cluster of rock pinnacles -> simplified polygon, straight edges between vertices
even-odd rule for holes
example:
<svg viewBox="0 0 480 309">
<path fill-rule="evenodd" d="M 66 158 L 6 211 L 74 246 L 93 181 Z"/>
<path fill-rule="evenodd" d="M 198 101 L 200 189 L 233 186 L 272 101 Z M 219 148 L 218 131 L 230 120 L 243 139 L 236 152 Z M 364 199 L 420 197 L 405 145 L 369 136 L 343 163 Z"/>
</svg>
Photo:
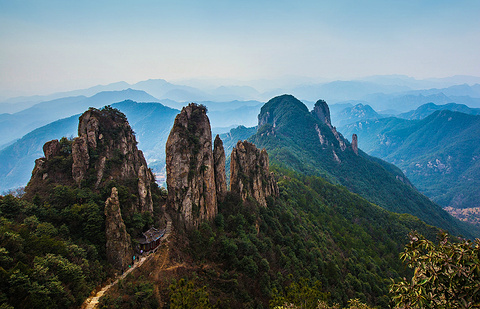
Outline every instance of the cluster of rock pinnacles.
<svg viewBox="0 0 480 309">
<path fill-rule="evenodd" d="M 204 106 L 192 103 L 182 109 L 181 113 L 177 115 L 166 145 L 166 161 L 168 196 L 167 204 L 177 215 L 179 221 L 188 229 L 198 227 L 200 223 L 212 219 L 216 216 L 218 203 L 224 199 L 227 193 L 227 186 L 225 170 L 225 153 L 222 141 L 217 134 L 214 143 L 214 147 L 212 152 L 212 137 L 210 123 Z M 267 151 L 257 149 L 255 145 L 246 141 L 239 141 L 232 151 L 230 167 L 230 188 L 231 192 L 239 195 L 244 202 L 247 198 L 253 198 L 262 206 L 267 206 L 266 200 L 267 196 L 278 196 L 278 185 L 269 171 L 269 163 Z"/>
<path fill-rule="evenodd" d="M 50 184 L 58 184 L 82 187 L 89 186 L 96 190 L 102 188 L 109 180 L 124 181 L 137 178 L 138 199 L 126 210 L 134 213 L 153 212 L 153 204 L 150 186 L 156 180 L 148 167 L 142 152 L 137 147 L 136 138 L 125 116 L 113 108 L 100 110 L 92 108 L 79 117 L 78 137 L 72 140 L 71 148 L 72 164 L 71 169 L 59 171 L 53 167 L 56 159 L 63 155 L 60 142 L 56 140 L 48 141 L 43 148 L 45 156 L 36 160 L 31 180 L 26 188 L 26 196 L 32 198 Z M 210 124 L 204 106 L 191 103 L 177 115 L 166 145 L 166 160 L 168 195 L 167 206 L 176 213 L 178 222 L 188 229 L 198 227 L 201 222 L 213 219 L 217 213 L 217 204 L 227 196 L 227 184 L 225 168 L 226 159 L 222 141 L 217 134 L 212 152 L 212 140 Z M 231 191 L 239 195 L 244 201 L 248 198 L 254 198 L 261 206 L 266 206 L 266 197 L 278 195 L 278 187 L 269 169 L 268 155 L 265 150 L 260 150 L 247 141 L 239 141 L 231 153 Z M 117 188 L 113 187 L 104 208 L 107 259 L 117 269 L 123 270 L 131 263 L 134 250 L 122 216 Z M 113 158 L 118 161 L 115 168 L 107 168 L 107 162 Z"/>
</svg>

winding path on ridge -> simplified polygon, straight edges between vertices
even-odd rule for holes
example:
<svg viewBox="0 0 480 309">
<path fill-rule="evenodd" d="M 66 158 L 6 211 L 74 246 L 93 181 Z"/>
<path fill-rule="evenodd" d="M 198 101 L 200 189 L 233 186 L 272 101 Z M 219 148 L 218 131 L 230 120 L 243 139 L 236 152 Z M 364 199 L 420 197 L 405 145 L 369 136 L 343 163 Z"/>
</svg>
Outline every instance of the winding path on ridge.
<svg viewBox="0 0 480 309">
<path fill-rule="evenodd" d="M 91 309 L 96 308 L 98 304 L 100 299 L 111 287 L 115 286 L 118 282 L 126 277 L 130 273 L 135 269 L 143 265 L 143 263 L 156 254 L 156 248 L 152 253 L 145 256 L 140 257 L 139 261 L 134 264 L 134 265 L 121 275 L 116 277 L 115 281 L 105 286 L 94 295 L 87 298 L 84 302 L 81 307 L 83 309 Z M 172 226 L 172 222 L 170 216 L 165 212 L 165 216 L 167 220 L 167 224 L 166 226 L 165 233 L 162 239 L 162 242 L 166 241 L 171 232 Z"/>
</svg>

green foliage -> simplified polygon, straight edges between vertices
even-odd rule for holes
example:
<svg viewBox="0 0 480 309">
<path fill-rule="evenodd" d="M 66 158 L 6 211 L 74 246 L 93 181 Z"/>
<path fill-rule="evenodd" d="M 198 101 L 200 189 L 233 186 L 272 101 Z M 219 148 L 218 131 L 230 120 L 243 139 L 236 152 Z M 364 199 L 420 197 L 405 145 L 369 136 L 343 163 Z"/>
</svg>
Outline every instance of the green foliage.
<svg viewBox="0 0 480 309">
<path fill-rule="evenodd" d="M 454 243 L 449 242 L 446 234 L 441 235 L 438 246 L 417 233 L 412 233 L 408 235 L 410 240 L 400 257 L 405 264 L 414 271 L 412 278 L 408 282 L 405 278 L 390 285 L 390 291 L 396 308 L 476 308 L 480 303 L 480 240 L 477 239 L 473 242 L 466 240 Z"/>
<path fill-rule="evenodd" d="M 429 116 L 422 120 L 409 120 L 394 118 L 381 119 L 377 121 L 347 126 L 341 130 L 350 135 L 354 133 L 358 134 L 360 147 L 368 153 L 398 165 L 419 190 L 443 207 L 450 206 L 461 208 L 478 207 L 480 180 L 474 176 L 479 174 L 480 166 L 477 159 L 480 154 L 480 145 L 479 141 L 480 131 L 480 116 L 469 115 L 445 110 L 436 112 L 430 111 Z"/>
<path fill-rule="evenodd" d="M 397 257 L 406 242 L 406 235 L 412 230 L 419 230 L 433 240 L 439 230 L 423 223 L 413 216 L 394 214 L 372 204 L 342 187 L 331 184 L 319 177 L 301 175 L 290 170 L 272 167 L 279 180 L 280 197 L 268 200 L 268 207 L 261 207 L 249 202 L 242 203 L 238 197 L 228 194 L 224 202 L 219 205 L 219 214 L 211 225 L 205 223 L 197 230 L 189 233 L 189 248 L 193 257 L 200 263 L 223 265 L 219 273 L 238 273 L 237 283 L 233 294 L 231 284 L 220 284 L 222 277 L 208 275 L 202 278 L 208 285 L 212 292 L 229 294 L 230 307 L 237 303 L 267 307 L 272 291 L 279 295 L 286 295 L 288 286 L 294 282 L 300 284 L 303 277 L 311 284 L 317 282 L 322 285 L 318 292 L 330 295 L 330 300 L 346 306 L 349 299 L 357 299 L 361 302 L 384 307 L 388 306 L 388 278 L 399 278 L 408 274 Z"/>
<path fill-rule="evenodd" d="M 306 278 L 300 278 L 299 282 L 293 282 L 286 288 L 284 293 L 279 295 L 277 291 L 273 292 L 274 296 L 272 298 L 270 302 L 270 308 L 276 308 L 285 304 L 293 304 L 296 308 L 309 309 L 313 309 L 317 308 L 318 302 L 327 300 L 328 294 L 323 292 L 322 291 L 321 284 L 318 280 L 311 285 Z"/>
<path fill-rule="evenodd" d="M 19 199 L 9 201 L 19 203 L 23 206 L 13 221 L 2 216 L 0 220 L 0 296 L 2 301 L 16 308 L 66 308 L 80 305 L 84 299 L 95 286 L 105 279 L 106 274 L 104 266 L 98 259 L 97 249 L 83 238 L 76 238 L 77 244 L 70 240 L 77 234 L 70 233 L 67 223 L 59 226 L 53 221 L 42 221 L 40 217 L 48 219 L 48 212 L 56 209 L 52 207 L 46 212 L 41 211 L 35 206 Z"/>
<path fill-rule="evenodd" d="M 283 95 L 271 100 L 263 106 L 259 118 L 263 121 L 256 134 L 249 139 L 258 146 L 266 148 L 269 154 L 270 162 L 286 168 L 292 169 L 305 175 L 320 176 L 333 183 L 345 186 L 349 190 L 390 211 L 401 213 L 408 213 L 418 217 L 428 223 L 447 230 L 453 234 L 473 238 L 480 232 L 454 219 L 438 206 L 420 193 L 406 181 L 401 181 L 404 176 L 400 170 L 387 163 L 369 156 L 361 152 L 357 155 L 351 150 L 347 140 L 345 150 L 341 149 L 339 142 L 330 127 L 314 118 L 303 103 L 291 96 Z M 434 147 L 442 147 L 440 142 Z M 474 178 L 472 173 L 468 178 Z M 429 138 L 429 145 L 433 145 Z"/>
<path fill-rule="evenodd" d="M 153 283 L 149 282 L 145 282 L 144 278 L 139 278 L 139 280 L 135 280 L 132 282 L 122 283 L 124 282 L 119 283 L 119 291 L 122 296 L 120 297 L 113 297 L 108 295 L 100 299 L 99 308 L 129 308 L 133 309 L 138 308 L 142 308 L 146 309 L 151 308 L 159 308 L 159 304 L 155 297 L 154 292 L 154 287 Z"/>
<path fill-rule="evenodd" d="M 186 281 L 185 279 L 181 279 L 177 282 L 173 282 L 170 286 L 171 293 L 170 296 L 170 309 L 203 309 L 214 308 L 210 303 L 208 293 L 205 286 L 201 288 L 196 287 L 194 281 Z"/>
</svg>

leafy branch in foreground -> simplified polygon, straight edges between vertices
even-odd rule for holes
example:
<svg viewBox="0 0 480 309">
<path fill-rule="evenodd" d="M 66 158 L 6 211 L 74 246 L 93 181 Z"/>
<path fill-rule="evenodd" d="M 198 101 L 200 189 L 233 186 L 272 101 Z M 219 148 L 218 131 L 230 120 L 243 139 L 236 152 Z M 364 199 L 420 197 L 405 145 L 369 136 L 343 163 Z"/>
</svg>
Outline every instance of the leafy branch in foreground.
<svg viewBox="0 0 480 309">
<path fill-rule="evenodd" d="M 396 308 L 471 308 L 480 306 L 480 239 L 473 241 L 466 240 L 456 243 L 449 242 L 446 234 L 441 235 L 438 246 L 415 232 L 409 234 L 410 242 L 405 246 L 405 250 L 400 256 L 401 260 L 414 271 L 413 277 L 409 281 L 405 278 L 399 282 L 393 282 L 389 288 Z"/>
</svg>

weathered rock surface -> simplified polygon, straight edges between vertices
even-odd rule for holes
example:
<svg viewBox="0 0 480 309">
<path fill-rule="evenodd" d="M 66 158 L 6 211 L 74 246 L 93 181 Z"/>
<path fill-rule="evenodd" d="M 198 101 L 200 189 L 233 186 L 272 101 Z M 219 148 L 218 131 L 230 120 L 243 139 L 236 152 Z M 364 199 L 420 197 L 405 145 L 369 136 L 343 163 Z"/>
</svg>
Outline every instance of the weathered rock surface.
<svg viewBox="0 0 480 309">
<path fill-rule="evenodd" d="M 153 204 L 150 186 L 154 181 L 154 176 L 148 168 L 143 154 L 137 147 L 135 136 L 124 114 L 115 109 L 108 107 L 101 110 L 91 108 L 79 117 L 78 136 L 71 143 L 71 153 L 64 153 L 59 142 L 55 140 L 46 143 L 44 147 L 45 157 L 37 160 L 30 182 L 26 189 L 27 195 L 32 196 L 49 184 L 75 185 L 80 187 L 85 186 L 94 189 L 101 188 L 111 180 L 123 183 L 129 183 L 138 200 L 132 207 L 131 212 L 153 212 Z"/>
<path fill-rule="evenodd" d="M 269 196 L 278 196 L 279 192 L 278 186 L 273 176 L 269 171 L 269 162 L 268 155 L 265 149 L 260 150 L 253 144 L 246 141 L 238 141 L 236 147 L 232 149 L 230 168 L 231 173 L 230 180 L 230 187 L 232 192 L 238 194 L 244 202 L 250 197 L 256 200 L 262 206 L 267 206 L 266 199 Z"/>
<path fill-rule="evenodd" d="M 178 220 L 188 229 L 196 227 L 202 222 L 214 218 L 217 213 L 217 201 L 211 130 L 205 107 L 192 103 L 182 109 L 181 113 L 177 115 L 166 145 L 166 163 L 168 196 L 167 205 L 176 212 Z"/>
<path fill-rule="evenodd" d="M 358 155 L 358 139 L 357 134 L 353 134 L 352 137 L 352 141 L 351 145 L 354 152 L 354 153 Z"/>
<path fill-rule="evenodd" d="M 215 182 L 216 186 L 217 201 L 221 201 L 225 198 L 227 191 L 227 186 L 225 166 L 226 158 L 222 140 L 220 138 L 217 134 L 214 143 L 214 148 L 213 152 L 214 160 Z"/>
<path fill-rule="evenodd" d="M 315 104 L 312 113 L 315 117 L 323 123 L 329 125 L 327 126 L 331 126 L 331 121 L 329 108 L 327 102 L 323 100 L 318 100 Z"/>
<path fill-rule="evenodd" d="M 125 270 L 129 264 L 131 264 L 134 253 L 131 244 L 131 238 L 127 231 L 121 214 L 120 205 L 118 197 L 118 192 L 116 187 L 112 187 L 111 196 L 106 200 L 104 212 L 105 216 L 106 251 L 107 260 L 118 270 Z"/>
<path fill-rule="evenodd" d="M 45 157 L 47 160 L 59 155 L 60 153 L 61 147 L 59 142 L 57 139 L 44 143 L 43 150 Z"/>
<path fill-rule="evenodd" d="M 72 176 L 76 183 L 80 184 L 85 177 L 88 169 L 89 168 L 90 158 L 87 144 L 87 140 L 85 136 L 79 136 L 73 140 L 72 147 L 72 156 L 73 160 L 72 169 Z"/>
</svg>

